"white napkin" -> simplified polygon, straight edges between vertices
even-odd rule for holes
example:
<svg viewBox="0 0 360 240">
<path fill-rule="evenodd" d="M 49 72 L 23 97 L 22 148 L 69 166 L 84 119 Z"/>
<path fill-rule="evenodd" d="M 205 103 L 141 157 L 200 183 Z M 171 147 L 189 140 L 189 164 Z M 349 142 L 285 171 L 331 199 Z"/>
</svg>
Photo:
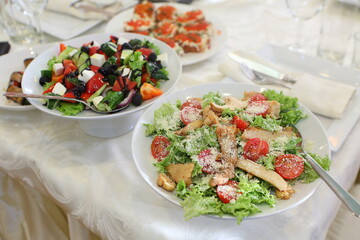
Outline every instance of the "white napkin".
<svg viewBox="0 0 360 240">
<path fill-rule="evenodd" d="M 355 92 L 356 88 L 351 85 L 338 82 L 317 77 L 307 74 L 294 73 L 291 75 L 297 75 L 297 82 L 295 83 L 290 91 L 281 87 L 273 85 L 266 85 L 266 87 L 280 90 L 289 95 L 295 97 L 308 108 L 315 113 L 332 118 L 341 118 L 351 98 Z M 241 70 L 239 63 L 235 62 L 231 58 L 227 57 L 218 65 L 218 70 L 227 76 L 235 80 L 246 83 L 254 83 L 245 76 Z"/>
<path fill-rule="evenodd" d="M 75 0 L 48 0 L 48 3 L 46 9 L 52 11 L 65 14 L 70 15 L 77 18 L 84 19 L 105 20 L 109 19 L 119 12 L 123 8 L 123 4 L 120 1 L 116 0 L 116 2 L 108 6 L 102 7 L 96 4 L 96 0 L 81 0 L 83 1 Z M 110 2 L 108 1 L 98 1 L 101 2 Z"/>
</svg>

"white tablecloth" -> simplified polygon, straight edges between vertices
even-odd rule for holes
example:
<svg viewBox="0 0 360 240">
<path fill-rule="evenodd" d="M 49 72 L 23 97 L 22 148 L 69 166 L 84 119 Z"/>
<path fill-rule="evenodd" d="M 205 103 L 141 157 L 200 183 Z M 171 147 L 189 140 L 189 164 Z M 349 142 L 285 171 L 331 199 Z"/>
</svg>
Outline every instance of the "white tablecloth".
<svg viewBox="0 0 360 240">
<path fill-rule="evenodd" d="M 132 159 L 130 142 L 132 137 L 131 132 L 123 136 L 109 139 L 102 139 L 86 135 L 79 127 L 78 122 L 50 116 L 39 111 L 15 112 L 0 110 L 0 167 L 2 171 L 39 191 L 49 197 L 68 214 L 104 239 L 215 239 L 323 239 L 341 203 L 326 185 L 322 184 L 310 199 L 296 207 L 280 214 L 255 220 L 245 220 L 239 225 L 233 220 L 202 216 L 185 222 L 182 209 L 158 195 L 147 185 L 138 172 Z M 284 1 L 262 1 L 231 0 L 229 1 L 195 1 L 199 6 L 217 16 L 228 27 L 229 37 L 227 46 L 211 58 L 203 62 L 185 67 L 182 77 L 176 89 L 207 82 L 223 81 L 224 76 L 216 70 L 219 62 L 229 50 L 245 50 L 254 52 L 267 43 L 285 46 L 294 41 L 295 24 L 286 10 Z M 360 148 L 356 145 L 360 140 L 360 123 L 358 122 L 340 151 L 332 154 L 332 163 L 330 173 L 342 186 L 348 189 L 352 184 L 358 171 L 360 163 L 357 158 L 360 154 Z M 309 40 L 306 45 L 310 55 L 314 53 L 318 36 L 319 16 L 307 22 L 304 35 Z"/>
</svg>

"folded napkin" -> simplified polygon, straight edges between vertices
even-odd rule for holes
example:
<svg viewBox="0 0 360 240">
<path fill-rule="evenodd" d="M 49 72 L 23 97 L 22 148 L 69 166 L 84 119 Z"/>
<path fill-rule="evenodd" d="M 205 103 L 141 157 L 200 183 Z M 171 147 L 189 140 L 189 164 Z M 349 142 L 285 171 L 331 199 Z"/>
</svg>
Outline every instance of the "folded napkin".
<svg viewBox="0 0 360 240">
<path fill-rule="evenodd" d="M 92 19 L 95 20 L 108 20 L 116 14 L 123 8 L 123 4 L 117 0 L 111 3 L 113 1 L 108 1 L 104 0 L 100 1 L 92 0 L 49 0 L 46 9 L 52 11 L 65 14 L 70 15 L 74 17 L 86 20 Z"/>
<path fill-rule="evenodd" d="M 282 91 L 288 95 L 295 97 L 308 108 L 315 113 L 332 118 L 342 118 L 344 112 L 351 98 L 357 89 L 351 85 L 314 76 L 309 74 L 297 73 L 294 71 L 293 75 L 297 76 L 297 81 L 290 90 L 274 85 L 266 85 L 267 88 L 277 89 Z M 219 71 L 233 79 L 241 82 L 255 84 L 245 76 L 241 70 L 239 63 L 235 62 L 231 58 L 227 57 L 218 66 Z"/>
</svg>

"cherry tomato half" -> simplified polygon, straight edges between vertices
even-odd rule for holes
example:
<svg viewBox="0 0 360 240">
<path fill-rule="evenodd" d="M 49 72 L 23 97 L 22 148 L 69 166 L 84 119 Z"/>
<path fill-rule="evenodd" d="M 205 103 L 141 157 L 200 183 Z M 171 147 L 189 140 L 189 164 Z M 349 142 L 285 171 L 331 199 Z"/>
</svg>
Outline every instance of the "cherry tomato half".
<svg viewBox="0 0 360 240">
<path fill-rule="evenodd" d="M 209 174 L 212 174 L 216 172 L 216 162 L 217 154 L 218 154 L 216 150 L 211 148 L 209 148 L 201 151 L 198 155 L 198 161 L 200 166 L 202 166 L 202 171 Z"/>
<path fill-rule="evenodd" d="M 301 175 L 304 170 L 304 159 L 299 156 L 292 154 L 283 154 L 285 155 L 280 155 L 276 158 L 275 163 L 275 170 L 279 175 L 285 179 L 293 179 Z"/>
<path fill-rule="evenodd" d="M 258 138 L 250 138 L 246 143 L 244 147 L 244 151 L 243 156 L 247 159 L 254 161 L 256 161 L 261 157 L 266 155 L 269 151 L 269 146 L 267 142 Z"/>
<path fill-rule="evenodd" d="M 166 148 L 170 146 L 170 142 L 167 137 L 163 136 L 156 136 L 153 140 L 151 146 L 151 151 L 152 155 L 156 160 L 160 162 L 161 161 L 169 154 L 169 152 Z"/>
<path fill-rule="evenodd" d="M 242 131 L 244 131 L 247 127 L 248 129 L 249 123 L 239 117 L 240 116 L 235 115 L 232 120 L 232 124 L 236 125 L 236 127 Z"/>
<path fill-rule="evenodd" d="M 194 121 L 202 119 L 201 118 L 201 110 L 198 109 L 194 107 L 186 106 L 188 107 L 185 107 L 181 110 L 180 115 L 182 122 L 187 125 L 188 124 Z"/>
<path fill-rule="evenodd" d="M 267 99 L 264 95 L 260 94 L 256 94 L 252 96 L 249 100 L 249 102 L 262 101 L 266 101 Z"/>
<path fill-rule="evenodd" d="M 236 200 L 241 193 L 237 191 L 239 190 L 238 186 L 238 182 L 231 180 L 229 180 L 225 183 L 217 186 L 217 187 L 216 191 L 217 195 L 222 202 L 228 204 L 226 203 L 230 203 L 231 200 Z"/>
<path fill-rule="evenodd" d="M 201 100 L 200 100 L 196 98 L 190 98 L 188 99 L 181 105 L 180 110 L 181 110 L 185 107 L 193 107 L 198 109 L 202 109 Z"/>
</svg>

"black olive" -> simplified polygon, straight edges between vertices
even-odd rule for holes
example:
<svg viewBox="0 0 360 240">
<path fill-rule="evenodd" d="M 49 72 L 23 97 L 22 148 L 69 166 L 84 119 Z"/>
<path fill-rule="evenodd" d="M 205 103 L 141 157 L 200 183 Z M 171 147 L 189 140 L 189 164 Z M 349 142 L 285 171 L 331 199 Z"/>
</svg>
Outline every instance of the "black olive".
<svg viewBox="0 0 360 240">
<path fill-rule="evenodd" d="M 41 76 L 39 80 L 39 84 L 42 86 L 46 85 L 44 84 L 51 81 L 51 78 L 45 76 Z"/>
<path fill-rule="evenodd" d="M 90 48 L 87 46 L 82 46 L 81 49 L 82 52 L 89 53 Z"/>
<path fill-rule="evenodd" d="M 75 97 L 80 98 L 80 97 L 85 91 L 86 90 L 85 83 L 80 85 L 79 85 L 74 88 L 72 89 L 74 90 L 72 90 L 75 96 Z"/>
<path fill-rule="evenodd" d="M 122 49 L 132 49 L 132 47 L 129 43 L 126 43 L 122 44 Z"/>
<path fill-rule="evenodd" d="M 155 62 L 157 58 L 157 55 L 156 54 L 152 52 L 152 54 L 151 52 L 148 56 L 148 61 Z"/>
<path fill-rule="evenodd" d="M 137 91 L 136 91 L 133 97 L 131 102 L 136 106 L 137 106 L 141 105 L 142 101 L 142 95 Z"/>
</svg>

